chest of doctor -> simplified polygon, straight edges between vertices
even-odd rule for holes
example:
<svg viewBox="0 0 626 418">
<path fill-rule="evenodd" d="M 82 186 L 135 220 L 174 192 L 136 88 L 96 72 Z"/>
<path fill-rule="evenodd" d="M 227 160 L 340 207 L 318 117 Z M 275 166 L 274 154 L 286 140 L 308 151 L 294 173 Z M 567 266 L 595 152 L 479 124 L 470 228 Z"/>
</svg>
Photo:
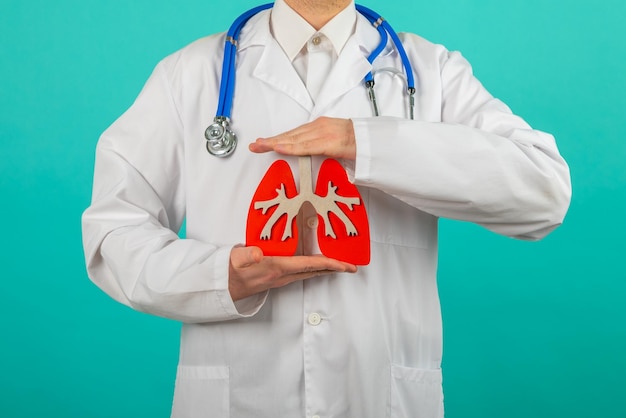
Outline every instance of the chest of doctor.
<svg viewBox="0 0 626 418">
<path fill-rule="evenodd" d="M 248 145 L 260 137 L 274 136 L 322 116 L 345 118 L 372 118 L 372 108 L 362 78 L 371 69 L 375 78 L 377 99 L 381 115 L 402 118 L 408 118 L 408 99 L 401 61 L 393 48 L 389 46 L 374 63 L 373 68 L 367 63 L 364 52 L 350 40 L 331 71 L 314 104 L 304 84 L 278 45 L 270 39 L 264 44 L 251 44 L 238 50 L 231 127 L 238 137 L 237 150 L 227 158 L 218 158 L 207 153 L 204 132 L 211 123 L 217 107 L 221 68 L 222 36 L 214 36 L 199 41 L 163 62 L 172 97 L 173 111 L 177 113 L 184 139 L 184 177 L 186 209 L 187 237 L 221 245 L 229 245 L 245 242 L 246 219 L 251 198 L 268 168 L 277 158 L 287 161 L 298 185 L 298 158 L 273 153 L 257 154 L 248 151 Z M 433 242 L 436 226 L 435 218 L 405 204 L 392 196 L 372 188 L 359 187 L 369 217 L 371 241 L 418 247 L 428 246 Z M 415 119 L 433 121 L 438 119 L 437 100 L 439 96 L 420 89 L 417 94 Z M 323 157 L 313 157 L 312 178 L 314 183 Z M 379 138 L 391 143 L 390 138 Z M 436 84 L 431 90 L 436 93 Z"/>
</svg>

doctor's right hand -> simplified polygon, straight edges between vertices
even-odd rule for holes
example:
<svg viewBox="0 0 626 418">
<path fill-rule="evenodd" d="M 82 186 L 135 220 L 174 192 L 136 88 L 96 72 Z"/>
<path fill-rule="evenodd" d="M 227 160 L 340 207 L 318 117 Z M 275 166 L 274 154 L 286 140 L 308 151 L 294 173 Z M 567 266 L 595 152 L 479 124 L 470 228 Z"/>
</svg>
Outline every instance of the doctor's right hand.
<svg viewBox="0 0 626 418">
<path fill-rule="evenodd" d="M 353 273 L 358 270 L 355 265 L 329 258 L 322 255 L 281 257 L 277 256 L 264 256 L 261 249 L 257 247 L 236 246 L 231 250 L 229 272 L 229 291 L 233 300 L 236 301 L 273 288 L 279 288 L 296 281 L 308 279 L 326 274 L 337 272 L 348 272 Z"/>
<path fill-rule="evenodd" d="M 269 138 L 259 138 L 248 146 L 252 152 L 259 153 L 274 151 L 280 154 L 301 156 L 312 155 L 321 155 L 332 158 L 339 158 L 351 160 L 356 160 L 356 142 L 354 128 L 352 120 L 339 118 L 322 117 L 291 130 Z"/>
</svg>

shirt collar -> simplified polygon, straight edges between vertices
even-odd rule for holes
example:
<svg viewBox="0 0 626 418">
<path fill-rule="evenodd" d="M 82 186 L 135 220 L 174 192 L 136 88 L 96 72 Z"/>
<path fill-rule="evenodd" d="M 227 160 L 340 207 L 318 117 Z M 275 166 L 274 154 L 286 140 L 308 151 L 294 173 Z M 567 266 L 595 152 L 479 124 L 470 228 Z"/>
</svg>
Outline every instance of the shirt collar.
<svg viewBox="0 0 626 418">
<path fill-rule="evenodd" d="M 349 38 L 354 32 L 356 20 L 357 16 L 355 6 L 353 1 L 344 9 L 334 17 L 323 27 L 317 31 L 296 12 L 282 0 L 276 0 L 272 9 L 270 23 L 272 33 L 276 40 L 287 55 L 290 61 L 294 59 L 314 34 L 318 32 L 324 34 L 330 41 L 338 55 L 341 51 Z"/>
</svg>

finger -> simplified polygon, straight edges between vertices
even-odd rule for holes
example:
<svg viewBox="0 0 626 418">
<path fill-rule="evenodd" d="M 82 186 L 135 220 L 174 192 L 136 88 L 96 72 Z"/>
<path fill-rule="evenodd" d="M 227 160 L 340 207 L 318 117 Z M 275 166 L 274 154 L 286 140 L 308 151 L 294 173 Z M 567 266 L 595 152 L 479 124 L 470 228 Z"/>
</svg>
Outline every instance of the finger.
<svg viewBox="0 0 626 418">
<path fill-rule="evenodd" d="M 257 142 L 250 143 L 248 147 L 251 152 L 258 153 L 265 153 L 271 151 L 273 151 L 273 147 L 268 144 L 264 143 L 261 143 L 257 138 Z"/>
<path fill-rule="evenodd" d="M 281 272 L 281 275 L 286 275 L 302 273 L 307 273 L 325 270 L 337 272 L 348 272 L 352 273 L 358 271 L 355 265 L 326 257 L 321 255 L 314 256 L 273 257 L 265 257 L 265 260 L 270 263 Z"/>
<path fill-rule="evenodd" d="M 249 145 L 249 149 L 253 152 L 259 153 L 273 151 L 285 155 L 294 155 L 298 156 L 311 155 L 329 155 L 333 153 L 327 151 L 332 150 L 332 144 L 328 141 L 326 137 L 321 137 L 318 133 L 306 132 L 296 136 L 292 136 L 269 138 L 260 138 Z"/>
<path fill-rule="evenodd" d="M 343 126 L 344 131 L 346 128 L 346 122 L 349 123 L 349 127 L 352 128 L 352 121 L 345 119 L 341 119 L 321 117 L 317 119 L 299 126 L 293 129 L 271 137 L 262 137 L 257 139 L 257 143 L 268 144 L 272 145 L 290 143 L 298 143 L 322 139 L 337 133 L 338 126 Z"/>
<path fill-rule="evenodd" d="M 312 155 L 327 155 L 328 147 L 327 141 L 314 140 L 310 140 L 305 142 L 287 143 L 289 142 L 281 143 L 276 143 L 273 147 L 274 151 L 280 154 L 287 155 L 301 156 Z"/>
<path fill-rule="evenodd" d="M 295 128 L 272 137 L 262 138 L 263 139 L 271 140 L 288 141 L 296 141 L 300 139 L 305 138 L 306 135 L 317 131 L 316 126 L 316 121 L 312 121 L 299 126 Z"/>
<path fill-rule="evenodd" d="M 236 247 L 231 250 L 231 264 L 236 268 L 244 268 L 249 267 L 252 265 L 260 263 L 263 257 L 262 250 L 258 247 Z"/>
<path fill-rule="evenodd" d="M 293 129 L 271 137 L 259 138 L 253 143 L 249 144 L 249 148 L 252 152 L 263 153 L 261 152 L 275 151 L 275 147 L 280 144 L 295 144 L 309 141 L 316 138 L 319 134 L 314 126 L 315 120 L 314 122 L 310 122 Z"/>
<path fill-rule="evenodd" d="M 256 142 L 249 144 L 249 151 L 256 153 L 263 153 L 273 151 L 285 155 L 314 155 L 315 153 L 311 152 L 310 144 L 308 142 L 295 144 L 290 142 L 281 142 L 274 140 L 271 141 L 259 138 Z"/>
<path fill-rule="evenodd" d="M 308 140 L 301 135 L 282 134 L 276 137 L 266 138 L 259 138 L 253 143 L 251 143 L 249 147 L 251 151 L 256 152 L 264 152 L 271 151 L 275 150 L 276 146 L 283 144 L 293 144 L 300 143 Z"/>
<path fill-rule="evenodd" d="M 282 277 L 274 283 L 274 287 L 280 287 L 284 286 L 293 282 L 311 279 L 322 276 L 335 273 L 337 272 L 334 270 L 320 270 L 316 271 L 296 273 L 288 275 Z"/>
</svg>

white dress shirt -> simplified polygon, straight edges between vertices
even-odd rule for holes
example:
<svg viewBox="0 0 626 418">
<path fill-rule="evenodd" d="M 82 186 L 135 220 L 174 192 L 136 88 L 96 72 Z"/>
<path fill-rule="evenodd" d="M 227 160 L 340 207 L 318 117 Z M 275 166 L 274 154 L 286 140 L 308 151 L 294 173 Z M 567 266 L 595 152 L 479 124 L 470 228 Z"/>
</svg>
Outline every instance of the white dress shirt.
<svg viewBox="0 0 626 418">
<path fill-rule="evenodd" d="M 322 88 L 325 80 L 350 36 L 354 33 L 357 13 L 353 1 L 344 9 L 317 31 L 301 16 L 282 0 L 277 0 L 272 10 L 270 20 L 271 32 L 293 65 L 314 101 Z"/>
</svg>

